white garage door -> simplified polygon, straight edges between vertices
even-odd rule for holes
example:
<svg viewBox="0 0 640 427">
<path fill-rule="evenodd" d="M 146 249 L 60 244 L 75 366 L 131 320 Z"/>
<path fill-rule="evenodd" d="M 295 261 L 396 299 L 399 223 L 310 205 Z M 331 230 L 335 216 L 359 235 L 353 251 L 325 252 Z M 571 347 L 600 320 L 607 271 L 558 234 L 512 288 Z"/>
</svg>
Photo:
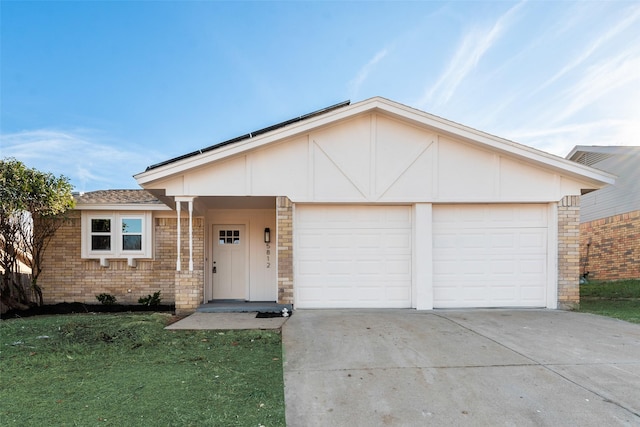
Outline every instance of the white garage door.
<svg viewBox="0 0 640 427">
<path fill-rule="evenodd" d="M 411 306 L 411 235 L 412 231 L 411 208 L 407 206 L 362 206 L 296 205 L 295 212 L 294 238 L 295 250 L 295 306 L 301 308 L 407 308 Z"/>
<path fill-rule="evenodd" d="M 438 206 L 433 207 L 433 234 L 434 308 L 470 307 L 545 307 L 547 282 L 547 205 L 454 205 Z"/>
</svg>

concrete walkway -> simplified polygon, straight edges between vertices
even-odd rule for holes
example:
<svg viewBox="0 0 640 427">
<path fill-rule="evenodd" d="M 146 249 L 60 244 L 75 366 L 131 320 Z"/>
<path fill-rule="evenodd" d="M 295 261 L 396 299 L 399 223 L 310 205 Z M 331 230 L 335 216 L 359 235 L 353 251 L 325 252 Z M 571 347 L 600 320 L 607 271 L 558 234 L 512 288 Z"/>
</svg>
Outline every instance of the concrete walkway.
<svg viewBox="0 0 640 427">
<path fill-rule="evenodd" d="M 217 313 L 197 312 L 166 327 L 165 329 L 174 330 L 233 330 L 256 329 L 280 329 L 289 317 L 260 318 L 256 318 L 257 312 L 227 313 Z"/>
<path fill-rule="evenodd" d="M 297 310 L 283 327 L 285 395 L 287 426 L 420 426 L 424 425 L 517 426 L 591 426 L 640 425 L 640 326 L 594 315 L 548 310 L 480 310 L 419 312 L 414 310 Z"/>
</svg>

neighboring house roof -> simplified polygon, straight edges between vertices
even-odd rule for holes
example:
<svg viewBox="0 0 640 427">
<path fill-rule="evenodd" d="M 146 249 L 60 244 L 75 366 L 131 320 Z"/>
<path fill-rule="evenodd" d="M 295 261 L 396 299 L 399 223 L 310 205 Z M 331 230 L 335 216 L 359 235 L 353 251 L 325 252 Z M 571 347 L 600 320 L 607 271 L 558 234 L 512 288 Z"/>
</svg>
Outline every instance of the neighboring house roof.
<svg viewBox="0 0 640 427">
<path fill-rule="evenodd" d="M 640 146 L 575 146 L 572 150 L 566 157 L 568 159 L 579 163 L 598 168 L 597 164 L 607 159 L 617 155 L 632 156 L 636 156 L 640 155 Z M 609 172 L 616 173 L 613 171 L 607 171 Z"/>
<path fill-rule="evenodd" d="M 138 189 L 128 189 L 126 190 L 98 190 L 98 191 L 75 193 L 74 198 L 76 202 L 76 209 L 85 210 L 99 209 L 144 210 L 164 210 L 169 209 L 165 204 L 146 190 Z"/>
<path fill-rule="evenodd" d="M 567 155 L 567 159 L 599 169 L 618 176 L 615 184 L 582 196 L 581 203 L 581 222 L 587 222 L 640 209 L 640 146 L 577 146 Z"/>
<path fill-rule="evenodd" d="M 296 136 L 320 127 L 332 125 L 340 121 L 371 112 L 379 112 L 405 121 L 421 127 L 431 128 L 442 134 L 451 136 L 482 148 L 507 154 L 511 157 L 535 164 L 547 169 L 552 169 L 582 180 L 586 179 L 591 182 L 594 188 L 599 188 L 604 184 L 614 183 L 614 176 L 601 173 L 593 169 L 545 152 L 479 131 L 384 98 L 375 97 L 354 104 L 342 103 L 265 129 L 256 135 L 252 133 L 148 167 L 145 171 L 134 176 L 141 186 L 159 180 L 230 157 L 243 152 L 260 148 L 272 143 Z"/>
</svg>

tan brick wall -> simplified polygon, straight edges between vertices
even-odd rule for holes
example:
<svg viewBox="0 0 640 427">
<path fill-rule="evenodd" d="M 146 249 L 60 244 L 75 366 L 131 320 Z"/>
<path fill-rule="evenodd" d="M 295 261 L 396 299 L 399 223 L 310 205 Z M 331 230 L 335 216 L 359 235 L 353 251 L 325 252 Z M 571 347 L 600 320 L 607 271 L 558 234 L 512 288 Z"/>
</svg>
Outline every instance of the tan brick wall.
<svg viewBox="0 0 640 427">
<path fill-rule="evenodd" d="M 580 224 L 580 273 L 589 272 L 589 279 L 603 280 L 640 279 L 640 210 L 630 212 L 588 222 Z"/>
<path fill-rule="evenodd" d="M 204 281 L 204 270 L 197 271 L 175 271 L 175 304 L 176 314 L 181 315 L 193 313 L 203 301 Z"/>
<path fill-rule="evenodd" d="M 45 305 L 62 302 L 77 302 L 97 304 L 96 295 L 103 293 L 114 295 L 120 304 L 137 304 L 138 299 L 160 290 L 163 304 L 171 304 L 175 302 L 176 258 L 177 223 L 175 218 L 154 218 L 154 259 L 146 260 L 137 260 L 137 268 L 129 267 L 126 260 L 109 260 L 109 267 L 100 267 L 98 259 L 81 259 L 81 218 L 79 210 L 70 214 L 70 219 L 57 231 L 45 254 L 43 271 L 38 282 L 42 288 Z M 204 222 L 202 218 L 194 218 L 194 269 L 204 270 Z M 188 266 L 188 219 L 183 218 L 181 222 L 182 232 L 182 242 L 183 270 Z"/>
<path fill-rule="evenodd" d="M 282 304 L 293 304 L 293 209 L 292 202 L 286 197 L 282 196 L 276 198 L 277 220 L 277 251 L 278 273 L 278 302 Z"/>
<path fill-rule="evenodd" d="M 562 309 L 578 309 L 580 300 L 579 293 L 579 219 L 580 213 L 579 196 L 565 196 L 558 204 L 558 307 Z"/>
</svg>

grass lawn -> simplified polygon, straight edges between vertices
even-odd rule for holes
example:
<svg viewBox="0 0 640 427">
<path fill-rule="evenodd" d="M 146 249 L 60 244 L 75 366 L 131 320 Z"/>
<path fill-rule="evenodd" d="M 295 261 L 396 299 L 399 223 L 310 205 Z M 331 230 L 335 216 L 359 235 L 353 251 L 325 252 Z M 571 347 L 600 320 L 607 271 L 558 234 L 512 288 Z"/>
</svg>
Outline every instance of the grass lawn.
<svg viewBox="0 0 640 427">
<path fill-rule="evenodd" d="M 77 315 L 44 316 L 0 321 L 0 425 L 39 426 L 47 425 L 70 426 L 107 425 L 124 426 L 284 426 L 284 406 L 281 337 L 276 331 L 168 331 L 163 329 L 171 315 L 163 314 L 84 314 Z"/>
<path fill-rule="evenodd" d="M 635 323 L 640 323 L 640 279 L 638 280 L 627 280 L 611 282 L 593 282 L 584 285 L 580 285 L 580 311 L 597 314 L 620 319 Z"/>
</svg>

